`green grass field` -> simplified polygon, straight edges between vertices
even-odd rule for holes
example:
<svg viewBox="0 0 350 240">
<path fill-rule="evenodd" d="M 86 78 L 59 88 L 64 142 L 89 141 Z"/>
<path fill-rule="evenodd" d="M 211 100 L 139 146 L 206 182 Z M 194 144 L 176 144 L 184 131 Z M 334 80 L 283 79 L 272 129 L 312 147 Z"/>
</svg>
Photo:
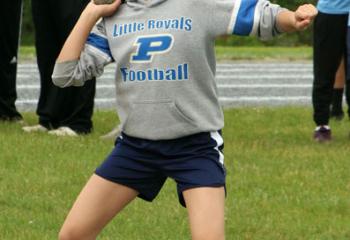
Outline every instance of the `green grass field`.
<svg viewBox="0 0 350 240">
<path fill-rule="evenodd" d="M 228 194 L 226 202 L 226 228 L 227 240 L 350 240 L 350 124 L 348 120 L 340 122 L 331 122 L 334 133 L 334 141 L 329 144 L 314 143 L 311 137 L 313 126 L 311 118 L 311 109 L 307 107 L 285 107 L 283 108 L 240 108 L 225 111 L 226 126 L 224 130 L 225 148 L 225 161 L 228 172 L 227 183 Z M 41 134 L 24 134 L 18 124 L 0 123 L 0 240 L 8 240 L 57 239 L 57 233 L 72 203 L 84 184 L 96 167 L 112 149 L 113 141 L 103 141 L 98 138 L 117 124 L 115 112 L 96 112 L 94 117 L 95 129 L 94 133 L 88 136 L 75 138 L 62 138 Z M 125 209 L 105 230 L 99 239 L 107 240 L 179 240 L 190 239 L 188 228 L 186 210 L 178 205 L 175 184 L 169 180 L 158 197 L 152 204 L 137 200 Z M 24 113 L 26 122 L 32 124 L 37 123 L 34 113 Z"/>
<path fill-rule="evenodd" d="M 312 56 L 312 47 L 263 47 L 259 46 L 255 47 L 228 47 L 216 46 L 216 53 L 218 61 L 231 60 L 282 60 L 286 61 L 303 60 L 311 60 Z M 35 48 L 31 46 L 21 46 L 19 57 L 20 61 L 31 61 L 35 59 Z"/>
</svg>

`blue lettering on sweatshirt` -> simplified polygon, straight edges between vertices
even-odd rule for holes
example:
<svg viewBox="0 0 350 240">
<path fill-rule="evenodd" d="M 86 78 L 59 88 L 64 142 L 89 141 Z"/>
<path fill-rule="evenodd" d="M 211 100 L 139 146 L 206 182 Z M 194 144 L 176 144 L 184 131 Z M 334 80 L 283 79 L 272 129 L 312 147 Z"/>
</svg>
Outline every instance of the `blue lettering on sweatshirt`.
<svg viewBox="0 0 350 240">
<path fill-rule="evenodd" d="M 168 19 L 152 19 L 148 20 L 145 22 L 135 22 L 115 24 L 113 25 L 112 36 L 115 38 L 130 34 L 144 32 L 142 31 L 151 30 L 175 30 L 191 32 L 193 27 L 193 22 L 191 18 L 181 17 L 180 18 Z"/>
<path fill-rule="evenodd" d="M 189 78 L 189 68 L 187 63 L 183 64 L 179 64 L 176 68 L 156 69 L 158 68 L 143 70 L 136 70 L 125 67 L 121 67 L 120 70 L 123 82 L 132 82 L 155 81 L 181 81 L 188 80 Z"/>
</svg>

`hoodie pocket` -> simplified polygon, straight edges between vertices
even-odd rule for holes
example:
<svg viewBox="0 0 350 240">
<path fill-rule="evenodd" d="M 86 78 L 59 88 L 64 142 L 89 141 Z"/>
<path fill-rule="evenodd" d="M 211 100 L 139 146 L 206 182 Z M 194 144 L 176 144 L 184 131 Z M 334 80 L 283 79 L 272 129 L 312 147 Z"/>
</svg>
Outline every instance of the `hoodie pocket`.
<svg viewBox="0 0 350 240">
<path fill-rule="evenodd" d="M 178 107 L 174 101 L 170 100 L 160 100 L 156 101 L 151 101 L 135 102 L 128 116 L 124 125 L 123 130 L 126 134 L 133 136 L 152 140 L 171 139 L 191 134 L 197 130 L 197 128 L 193 120 L 189 117 Z"/>
</svg>

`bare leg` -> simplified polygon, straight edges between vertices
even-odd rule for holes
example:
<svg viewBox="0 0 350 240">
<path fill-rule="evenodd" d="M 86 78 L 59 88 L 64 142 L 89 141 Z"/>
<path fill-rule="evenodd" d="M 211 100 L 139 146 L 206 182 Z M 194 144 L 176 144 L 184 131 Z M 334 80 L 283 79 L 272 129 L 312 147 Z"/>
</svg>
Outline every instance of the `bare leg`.
<svg viewBox="0 0 350 240">
<path fill-rule="evenodd" d="M 93 175 L 81 192 L 69 213 L 61 229 L 59 236 L 59 240 L 75 240 L 82 239 L 86 240 L 95 239 L 100 232 L 107 223 L 129 203 L 138 195 L 138 192 L 130 188 L 106 180 L 96 175 Z"/>
<path fill-rule="evenodd" d="M 341 120 L 344 116 L 342 104 L 343 100 L 343 94 L 345 86 L 345 72 L 344 59 L 343 57 L 336 73 L 334 85 L 333 90 L 331 106 L 331 110 L 330 114 L 332 118 L 333 117 L 337 120 Z"/>
<path fill-rule="evenodd" d="M 334 87 L 336 89 L 343 89 L 345 84 L 345 72 L 344 59 L 343 57 L 336 73 Z"/>
<path fill-rule="evenodd" d="M 225 198 L 225 194 L 224 187 L 215 188 L 207 187 L 203 187 L 201 188 L 196 188 L 187 190 L 183 192 L 184 197 L 186 204 L 188 210 L 191 230 L 192 240 L 224 240 L 225 238 L 224 206 Z"/>
</svg>

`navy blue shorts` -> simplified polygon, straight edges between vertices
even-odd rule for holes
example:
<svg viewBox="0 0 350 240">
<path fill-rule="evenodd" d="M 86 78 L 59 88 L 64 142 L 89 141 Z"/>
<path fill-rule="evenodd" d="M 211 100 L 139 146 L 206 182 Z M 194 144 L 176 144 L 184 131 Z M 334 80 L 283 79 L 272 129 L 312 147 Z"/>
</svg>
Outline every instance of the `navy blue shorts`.
<svg viewBox="0 0 350 240">
<path fill-rule="evenodd" d="M 223 147 L 223 140 L 219 131 L 215 132 L 201 133 L 172 140 L 153 141 L 128 136 L 123 133 L 116 141 L 115 148 L 99 168 L 96 169 L 95 173 L 103 178 L 129 187 L 139 192 L 139 197 L 150 202 L 157 196 L 165 181 L 169 177 L 175 180 L 177 184 L 177 189 L 180 203 L 185 206 L 182 192 L 188 189 L 200 187 L 218 187 L 225 186 L 225 175 L 224 158 L 222 153 Z"/>
</svg>

